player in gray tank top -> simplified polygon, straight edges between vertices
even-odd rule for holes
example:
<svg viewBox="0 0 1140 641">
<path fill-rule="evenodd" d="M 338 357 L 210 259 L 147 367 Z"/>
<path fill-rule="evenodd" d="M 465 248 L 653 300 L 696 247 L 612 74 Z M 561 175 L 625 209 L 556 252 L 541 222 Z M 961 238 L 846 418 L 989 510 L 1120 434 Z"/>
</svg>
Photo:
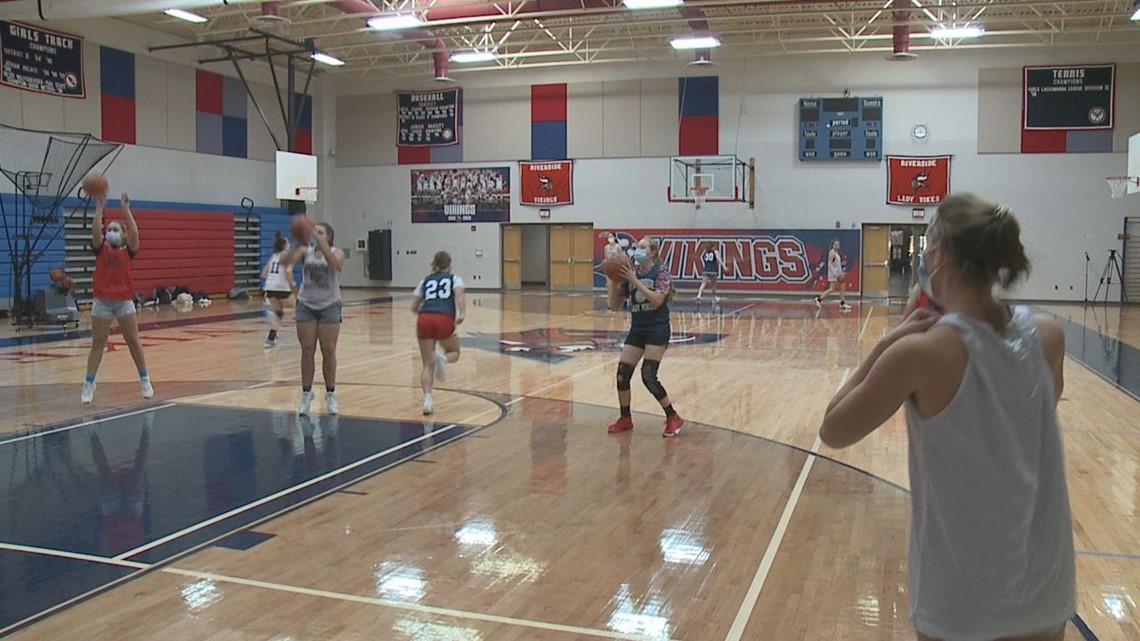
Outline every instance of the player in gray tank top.
<svg viewBox="0 0 1140 641">
<path fill-rule="evenodd" d="M 907 417 L 912 505 L 909 574 L 910 619 L 921 641 L 1061 640 L 1066 623 L 1075 613 L 1075 566 L 1071 516 L 1065 476 L 1063 447 L 1055 409 L 1063 387 L 1064 333 L 1056 320 L 1034 317 L 1026 307 L 1008 307 L 992 295 L 995 283 L 1005 287 L 1029 271 L 1017 220 L 1007 208 L 967 193 L 946 199 L 928 230 L 929 243 L 917 270 L 924 291 L 946 314 L 920 307 L 887 335 L 829 404 L 820 433 L 823 443 L 844 448 L 864 438 L 903 406 Z"/>
</svg>

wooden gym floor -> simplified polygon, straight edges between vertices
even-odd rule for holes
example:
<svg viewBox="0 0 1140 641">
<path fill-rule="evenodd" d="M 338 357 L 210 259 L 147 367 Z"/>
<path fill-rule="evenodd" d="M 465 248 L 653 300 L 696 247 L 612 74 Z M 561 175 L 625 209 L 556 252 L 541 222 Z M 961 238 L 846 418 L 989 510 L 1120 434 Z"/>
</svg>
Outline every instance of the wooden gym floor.
<svg viewBox="0 0 1140 641">
<path fill-rule="evenodd" d="M 16 639 L 550 639 L 794 639 L 897 640 L 914 638 L 907 621 L 906 554 L 909 509 L 905 432 L 901 414 L 860 445 L 840 453 L 821 446 L 815 435 L 824 405 L 874 342 L 897 320 L 898 308 L 857 303 L 851 314 L 796 301 L 730 300 L 717 310 L 680 300 L 674 307 L 675 344 L 664 361 L 660 377 L 689 424 L 678 440 L 661 439 L 661 411 L 641 385 L 634 386 L 635 431 L 616 437 L 604 433 L 617 411 L 613 382 L 625 315 L 607 313 L 596 297 L 471 292 L 461 360 L 435 395 L 438 412 L 429 421 L 419 414 L 418 365 L 408 293 L 348 292 L 339 352 L 340 417 L 325 417 L 320 393 L 311 418 L 296 418 L 299 349 L 288 324 L 278 349 L 266 350 L 259 303 L 221 303 L 189 313 L 143 311 L 144 340 L 157 398 L 143 402 L 126 348 L 115 340 L 104 360 L 95 405 L 78 404 L 89 337 L 37 331 L 0 333 L 0 634 Z M 1066 324 L 1069 341 L 1065 396 L 1060 405 L 1078 550 L 1079 616 L 1069 627 L 1069 639 L 1140 640 L 1140 493 L 1140 310 L 1049 306 Z"/>
</svg>

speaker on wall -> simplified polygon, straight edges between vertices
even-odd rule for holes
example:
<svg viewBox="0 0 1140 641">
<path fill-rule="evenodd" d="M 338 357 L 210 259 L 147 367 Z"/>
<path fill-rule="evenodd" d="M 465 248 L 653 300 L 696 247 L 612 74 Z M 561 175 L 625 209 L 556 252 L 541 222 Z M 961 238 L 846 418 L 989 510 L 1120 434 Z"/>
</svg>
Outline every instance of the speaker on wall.
<svg viewBox="0 0 1140 641">
<path fill-rule="evenodd" d="M 392 281 L 393 262 L 392 257 L 392 230 L 370 230 L 368 241 L 369 267 L 369 280 Z"/>
</svg>

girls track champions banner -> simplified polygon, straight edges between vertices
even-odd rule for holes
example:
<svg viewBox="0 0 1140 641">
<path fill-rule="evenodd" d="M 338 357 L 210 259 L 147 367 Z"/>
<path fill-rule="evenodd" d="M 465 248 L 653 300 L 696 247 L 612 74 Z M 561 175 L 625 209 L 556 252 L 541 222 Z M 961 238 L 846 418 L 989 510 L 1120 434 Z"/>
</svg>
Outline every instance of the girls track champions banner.
<svg viewBox="0 0 1140 641">
<path fill-rule="evenodd" d="M 725 262 L 718 281 L 724 289 L 750 291 L 817 292 L 827 287 L 827 255 L 831 242 L 838 239 L 847 277 L 847 291 L 859 291 L 861 287 L 861 232 L 857 230 L 620 229 L 598 229 L 595 244 L 595 286 L 605 286 L 605 279 L 599 269 L 607 242 L 606 235 L 612 232 L 628 254 L 643 236 L 659 240 L 661 259 L 680 288 L 699 286 L 703 271 L 699 247 L 703 241 L 710 240 Z"/>
</svg>

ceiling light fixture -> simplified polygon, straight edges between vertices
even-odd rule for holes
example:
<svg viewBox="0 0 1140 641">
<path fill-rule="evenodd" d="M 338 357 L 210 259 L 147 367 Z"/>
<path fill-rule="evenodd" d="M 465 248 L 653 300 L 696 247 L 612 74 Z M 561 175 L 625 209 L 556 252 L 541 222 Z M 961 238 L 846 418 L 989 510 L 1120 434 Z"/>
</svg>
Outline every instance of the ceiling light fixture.
<svg viewBox="0 0 1140 641">
<path fill-rule="evenodd" d="M 365 22 L 369 28 L 379 31 L 389 31 L 416 27 L 423 24 L 423 20 L 417 14 L 385 14 L 370 18 Z"/>
<path fill-rule="evenodd" d="M 494 52 L 489 50 L 466 50 L 464 51 L 457 51 L 451 54 L 450 60 L 457 63 L 463 63 L 486 62 L 496 60 L 498 55 Z"/>
<path fill-rule="evenodd" d="M 673 48 L 677 50 L 708 49 L 719 47 L 721 43 L 716 37 L 710 36 L 687 36 L 685 37 L 679 37 L 672 39 L 670 43 Z"/>
<path fill-rule="evenodd" d="M 655 9 L 675 7 L 683 4 L 683 0 L 623 0 L 623 4 L 629 9 L 633 10 L 648 9 Z"/>
<path fill-rule="evenodd" d="M 165 15 L 196 24 L 204 23 L 209 20 L 205 17 L 185 10 L 172 8 L 164 11 Z"/>
<path fill-rule="evenodd" d="M 344 61 L 331 55 L 321 52 L 314 52 L 310 54 L 310 58 L 315 61 L 330 66 L 338 67 L 345 65 Z"/>
<path fill-rule="evenodd" d="M 984 35 L 985 31 L 982 27 L 976 26 L 946 27 L 940 26 L 931 31 L 931 37 L 938 39 L 953 39 L 976 38 Z"/>
</svg>

